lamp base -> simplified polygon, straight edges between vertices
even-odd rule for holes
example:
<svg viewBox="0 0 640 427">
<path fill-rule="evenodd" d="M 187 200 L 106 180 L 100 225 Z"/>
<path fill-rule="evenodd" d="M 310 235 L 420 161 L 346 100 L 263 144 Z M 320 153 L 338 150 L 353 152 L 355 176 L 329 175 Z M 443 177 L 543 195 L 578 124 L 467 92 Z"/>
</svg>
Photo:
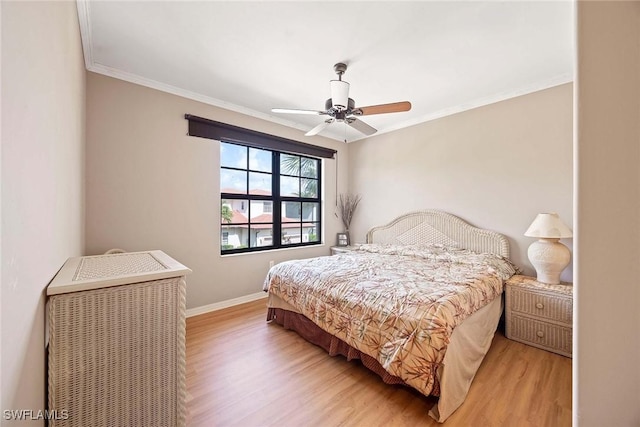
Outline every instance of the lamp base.
<svg viewBox="0 0 640 427">
<path fill-rule="evenodd" d="M 549 284 L 560 284 L 560 275 L 569 263 L 570 259 L 570 250 L 564 245 L 559 243 L 559 239 L 541 239 L 529 245 L 528 256 L 531 263 L 534 267 L 537 273 L 537 281 Z"/>
</svg>

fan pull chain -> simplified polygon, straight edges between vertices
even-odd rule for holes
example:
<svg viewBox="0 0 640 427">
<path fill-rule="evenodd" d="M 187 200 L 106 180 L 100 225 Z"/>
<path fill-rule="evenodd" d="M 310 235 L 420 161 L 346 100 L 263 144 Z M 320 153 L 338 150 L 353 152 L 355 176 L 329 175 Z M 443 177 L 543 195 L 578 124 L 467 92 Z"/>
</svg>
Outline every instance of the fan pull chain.
<svg viewBox="0 0 640 427">
<path fill-rule="evenodd" d="M 335 182 L 335 207 L 334 214 L 336 218 L 339 218 L 338 213 L 337 215 L 338 203 L 338 173 L 339 167 L 338 160 L 339 156 L 338 151 L 336 151 L 335 156 L 335 173 L 336 177 Z"/>
<path fill-rule="evenodd" d="M 347 143 L 347 133 L 346 129 L 347 123 L 345 120 L 344 131 L 344 143 Z"/>
</svg>

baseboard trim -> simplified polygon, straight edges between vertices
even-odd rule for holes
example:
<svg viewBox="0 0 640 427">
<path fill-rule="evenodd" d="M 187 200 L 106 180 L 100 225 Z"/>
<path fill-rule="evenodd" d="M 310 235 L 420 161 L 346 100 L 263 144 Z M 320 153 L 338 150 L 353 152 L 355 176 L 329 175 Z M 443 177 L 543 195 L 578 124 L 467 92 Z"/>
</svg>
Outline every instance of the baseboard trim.
<svg viewBox="0 0 640 427">
<path fill-rule="evenodd" d="M 259 292 L 232 299 L 219 302 L 189 309 L 186 310 L 186 318 L 190 317 L 211 312 L 241 304 L 254 301 L 265 298 L 267 297 L 267 293 L 262 291 L 263 292 Z"/>
</svg>

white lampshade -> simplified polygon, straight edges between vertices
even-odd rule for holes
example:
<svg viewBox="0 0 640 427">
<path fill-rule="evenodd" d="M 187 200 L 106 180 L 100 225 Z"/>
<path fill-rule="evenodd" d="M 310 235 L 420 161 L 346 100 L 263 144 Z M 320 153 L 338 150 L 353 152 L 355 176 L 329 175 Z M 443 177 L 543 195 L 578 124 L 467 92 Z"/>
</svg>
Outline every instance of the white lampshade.
<svg viewBox="0 0 640 427">
<path fill-rule="evenodd" d="M 525 233 L 525 236 L 538 238 L 539 240 L 531 244 L 528 250 L 528 256 L 537 273 L 537 280 L 544 283 L 555 284 L 560 283 L 560 276 L 562 272 L 570 262 L 570 252 L 568 248 L 559 242 L 559 238 L 565 238 L 572 237 L 572 231 L 562 221 L 556 213 L 542 213 L 537 215 L 532 223 Z"/>
<path fill-rule="evenodd" d="M 557 213 L 539 213 L 536 217 L 525 233 L 524 235 L 528 237 L 547 238 L 567 238 L 572 237 L 572 232 L 560 218 Z"/>
<path fill-rule="evenodd" d="M 349 93 L 349 89 L 350 85 L 348 82 L 340 80 L 331 80 L 330 83 L 332 103 L 332 107 L 342 110 L 346 110 L 348 105 Z"/>
</svg>

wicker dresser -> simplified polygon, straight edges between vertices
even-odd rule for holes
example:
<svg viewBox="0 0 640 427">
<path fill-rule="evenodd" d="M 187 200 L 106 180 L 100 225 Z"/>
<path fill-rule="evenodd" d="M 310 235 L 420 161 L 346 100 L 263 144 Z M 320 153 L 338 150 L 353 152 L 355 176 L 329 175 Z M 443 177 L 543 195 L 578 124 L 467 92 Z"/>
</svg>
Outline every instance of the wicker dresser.
<svg viewBox="0 0 640 427">
<path fill-rule="evenodd" d="M 531 277 L 517 275 L 509 279 L 506 283 L 506 334 L 507 338 L 566 356 L 571 357 L 572 353 L 572 316 L 573 286 L 569 283 L 561 283 L 557 285 L 544 284 Z"/>
<path fill-rule="evenodd" d="M 183 426 L 185 422 L 185 304 L 186 289 L 185 275 L 192 271 L 160 251 L 151 251 L 73 258 L 68 260 L 47 288 L 48 356 L 48 409 L 62 415 L 49 421 L 49 426 Z"/>
</svg>

